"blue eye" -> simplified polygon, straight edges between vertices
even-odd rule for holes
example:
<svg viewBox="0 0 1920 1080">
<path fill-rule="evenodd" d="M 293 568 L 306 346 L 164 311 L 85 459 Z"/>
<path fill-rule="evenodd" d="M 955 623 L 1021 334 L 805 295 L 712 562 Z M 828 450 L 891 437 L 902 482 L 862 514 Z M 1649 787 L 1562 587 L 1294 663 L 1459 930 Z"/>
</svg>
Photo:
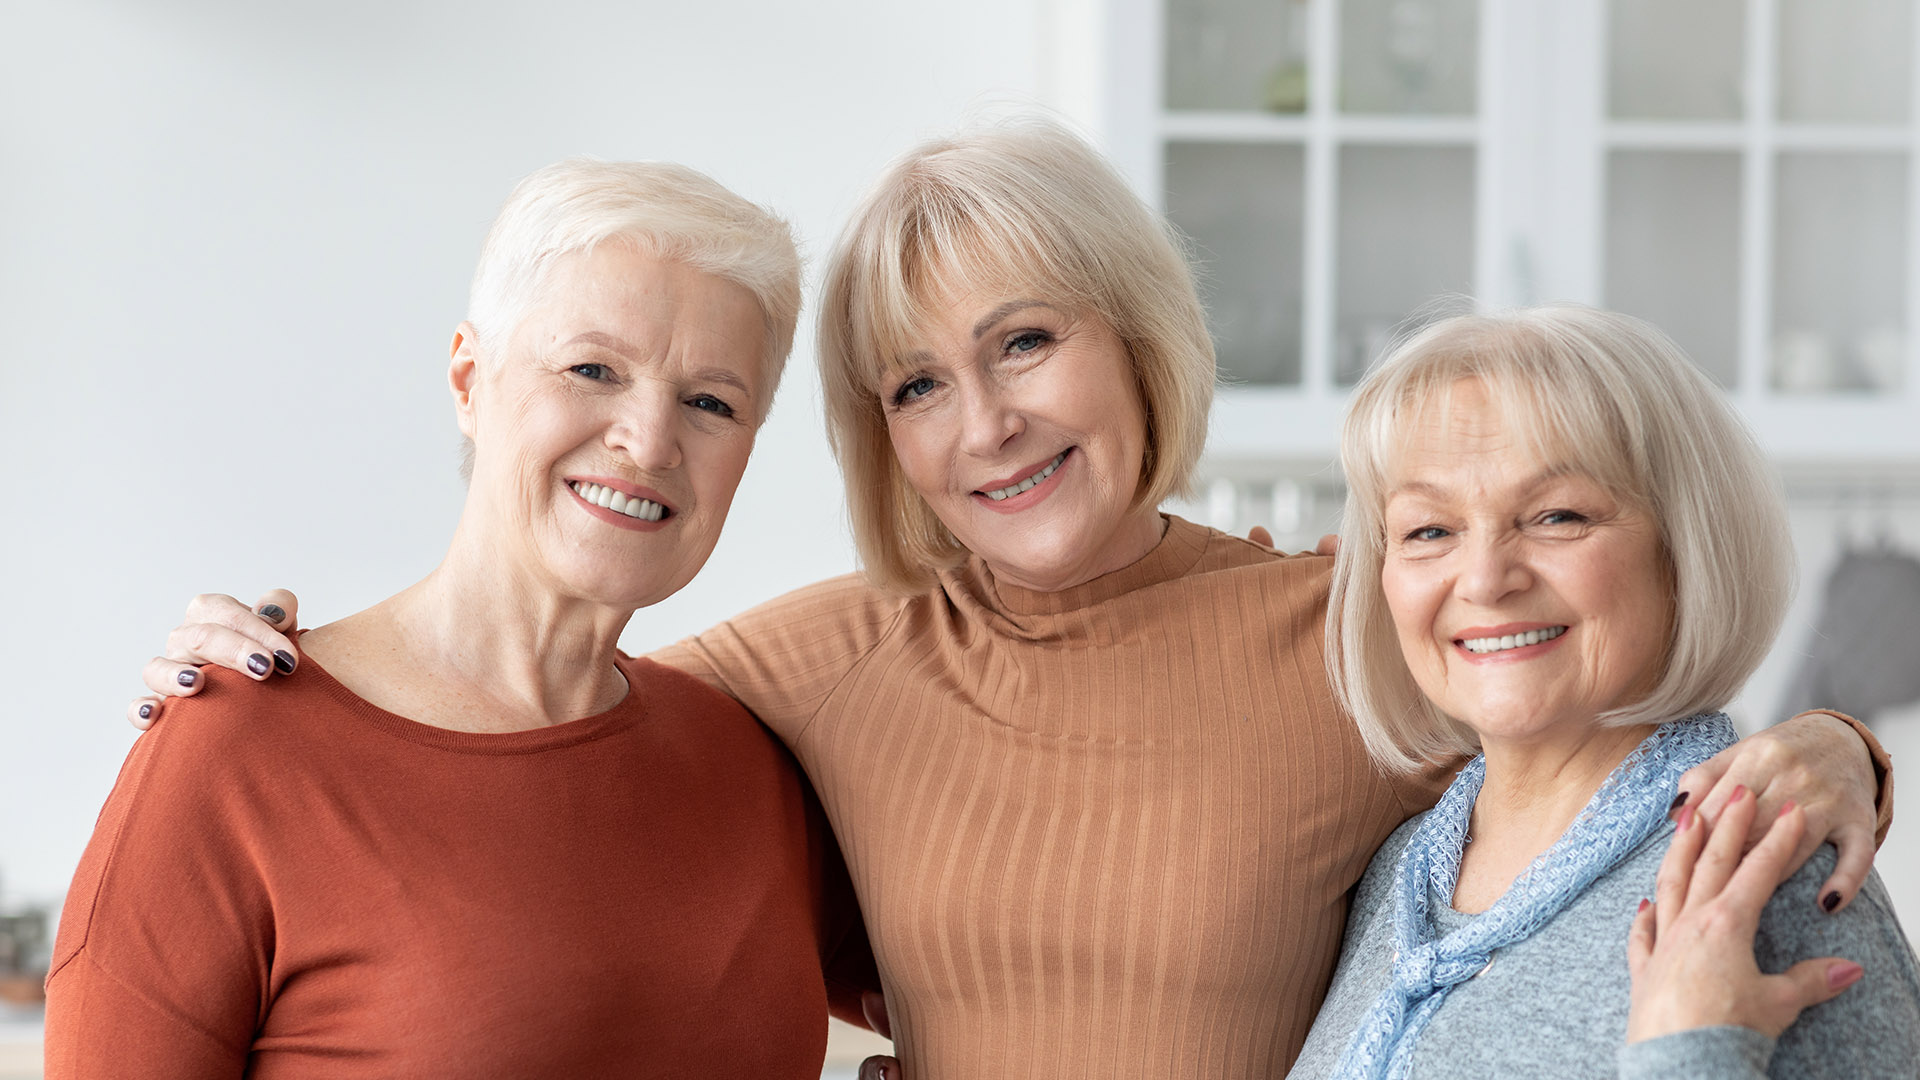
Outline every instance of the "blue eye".
<svg viewBox="0 0 1920 1080">
<path fill-rule="evenodd" d="M 1423 526 L 1409 532 L 1403 539 L 1415 541 L 1430 541 L 1442 539 L 1450 535 L 1446 529 L 1436 526 Z"/>
<path fill-rule="evenodd" d="M 1566 510 L 1552 510 L 1540 516 L 1540 522 L 1545 525 L 1581 524 L 1587 520 L 1585 516 L 1577 512 Z"/>
<path fill-rule="evenodd" d="M 893 395 L 893 403 L 897 406 L 924 396 L 931 392 L 937 384 L 930 378 L 922 375 L 912 377 L 903 383 Z"/>
<path fill-rule="evenodd" d="M 711 395 L 702 394 L 694 397 L 686 403 L 693 408 L 712 413 L 719 416 L 728 417 L 735 415 L 735 411 L 732 406 Z"/>
<path fill-rule="evenodd" d="M 1050 335 L 1040 331 L 1023 331 L 1012 337 L 1007 344 L 1007 351 L 1017 353 L 1029 353 L 1039 348 L 1051 340 Z"/>
<path fill-rule="evenodd" d="M 586 378 L 598 381 L 608 378 L 606 369 L 604 365 L 593 363 L 585 363 L 572 366 L 569 370 Z"/>
</svg>

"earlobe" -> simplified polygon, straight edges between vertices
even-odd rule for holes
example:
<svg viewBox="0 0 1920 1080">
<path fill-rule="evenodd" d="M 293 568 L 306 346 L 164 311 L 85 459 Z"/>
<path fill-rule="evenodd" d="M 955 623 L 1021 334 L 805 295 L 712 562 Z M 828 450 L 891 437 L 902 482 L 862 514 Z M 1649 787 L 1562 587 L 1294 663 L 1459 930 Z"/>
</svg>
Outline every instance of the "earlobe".
<svg viewBox="0 0 1920 1080">
<path fill-rule="evenodd" d="M 463 434 L 470 439 L 474 437 L 474 391 L 479 381 L 480 371 L 475 329 L 471 323 L 463 321 L 456 329 L 450 347 L 450 361 L 448 371 L 449 386 L 454 399 L 458 425 Z"/>
</svg>

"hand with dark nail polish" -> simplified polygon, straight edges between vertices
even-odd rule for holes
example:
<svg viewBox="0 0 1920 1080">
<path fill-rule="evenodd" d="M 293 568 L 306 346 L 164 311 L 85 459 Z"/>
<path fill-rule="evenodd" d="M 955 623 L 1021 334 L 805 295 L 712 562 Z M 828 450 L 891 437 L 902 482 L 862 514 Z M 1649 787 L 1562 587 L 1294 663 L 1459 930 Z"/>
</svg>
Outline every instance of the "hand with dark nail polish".
<svg viewBox="0 0 1920 1080">
<path fill-rule="evenodd" d="M 278 605 L 269 603 L 259 608 L 257 614 L 268 621 L 277 624 L 285 619 L 286 612 Z"/>
<path fill-rule="evenodd" d="M 183 687 L 192 688 L 197 681 L 198 675 L 198 671 L 194 669 L 187 669 L 179 672 L 176 677 L 176 681 Z"/>
<path fill-rule="evenodd" d="M 1837 891 L 1830 891 L 1821 899 L 1821 906 L 1826 912 L 1831 913 L 1837 908 L 1841 900 L 1841 894 Z"/>
<path fill-rule="evenodd" d="M 273 666 L 266 656 L 256 653 L 248 656 L 246 663 L 250 672 L 256 676 L 265 676 Z"/>
<path fill-rule="evenodd" d="M 289 674 L 294 671 L 296 664 L 294 657 L 285 650 L 275 650 L 273 654 L 275 667 L 283 674 Z"/>
<path fill-rule="evenodd" d="M 140 705 L 138 712 L 138 716 L 143 720 L 152 718 L 153 706 L 149 703 Z"/>
</svg>

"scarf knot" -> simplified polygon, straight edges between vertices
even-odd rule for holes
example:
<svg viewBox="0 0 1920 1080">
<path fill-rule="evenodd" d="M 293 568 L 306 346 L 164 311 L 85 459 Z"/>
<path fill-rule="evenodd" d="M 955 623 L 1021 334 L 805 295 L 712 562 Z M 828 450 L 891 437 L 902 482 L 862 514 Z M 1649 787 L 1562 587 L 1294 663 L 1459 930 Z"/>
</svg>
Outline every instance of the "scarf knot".
<svg viewBox="0 0 1920 1080">
<path fill-rule="evenodd" d="M 1414 1043 L 1452 988 L 1484 971 L 1496 951 L 1531 936 L 1665 824 L 1668 805 L 1682 773 L 1736 742 L 1737 734 L 1725 714 L 1703 713 L 1661 726 L 1618 765 L 1560 839 L 1525 870 L 1490 908 L 1447 935 L 1436 938 L 1431 912 L 1434 904 L 1449 904 L 1456 887 L 1471 811 L 1485 777 L 1485 757 L 1477 757 L 1463 769 L 1416 830 L 1395 867 L 1392 938 L 1397 946 L 1388 983 L 1354 1033 L 1331 1075 L 1344 1080 L 1376 1080 L 1403 1077 L 1410 1071 Z"/>
<path fill-rule="evenodd" d="M 1392 986 L 1408 999 L 1409 1004 L 1415 1004 L 1436 992 L 1469 980 L 1485 969 L 1490 961 L 1490 953 L 1476 952 L 1442 958 L 1437 942 L 1424 941 L 1409 949 L 1401 950 L 1396 956 L 1392 971 Z"/>
</svg>

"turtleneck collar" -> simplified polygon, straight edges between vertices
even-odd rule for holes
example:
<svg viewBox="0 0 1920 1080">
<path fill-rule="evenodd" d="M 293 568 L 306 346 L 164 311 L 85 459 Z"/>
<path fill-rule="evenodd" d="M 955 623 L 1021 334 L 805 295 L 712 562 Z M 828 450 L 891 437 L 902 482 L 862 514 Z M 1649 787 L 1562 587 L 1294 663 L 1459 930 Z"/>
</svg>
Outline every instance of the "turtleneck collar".
<svg viewBox="0 0 1920 1080">
<path fill-rule="evenodd" d="M 996 580 L 989 567 L 975 555 L 957 573 L 980 584 L 976 591 L 987 606 L 1015 616 L 1062 614 L 1087 608 L 1146 587 L 1176 579 L 1186 574 L 1199 560 L 1207 543 L 1208 529 L 1172 515 L 1162 515 L 1167 526 L 1158 544 L 1138 561 L 1072 588 L 1050 592 L 1034 591 Z"/>
</svg>

